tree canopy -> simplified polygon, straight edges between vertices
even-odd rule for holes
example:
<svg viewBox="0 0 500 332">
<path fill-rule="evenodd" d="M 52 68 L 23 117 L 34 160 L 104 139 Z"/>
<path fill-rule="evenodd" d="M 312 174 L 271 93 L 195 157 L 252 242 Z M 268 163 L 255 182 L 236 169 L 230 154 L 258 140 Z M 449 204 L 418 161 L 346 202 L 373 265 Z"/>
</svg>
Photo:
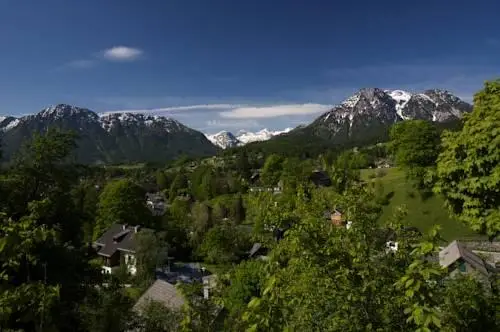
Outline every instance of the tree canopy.
<svg viewBox="0 0 500 332">
<path fill-rule="evenodd" d="M 435 191 L 443 195 L 452 212 L 476 231 L 494 237 L 500 233 L 500 98 L 500 81 L 486 82 L 484 89 L 474 95 L 474 108 L 472 114 L 466 115 L 463 130 L 456 132 L 445 131 L 442 142 L 443 150 L 437 161 L 437 180 Z"/>
<path fill-rule="evenodd" d="M 110 182 L 105 186 L 99 197 L 97 222 L 94 231 L 94 238 L 100 236 L 105 229 L 114 223 L 121 223 L 133 225 L 144 225 L 146 221 L 150 218 L 150 214 L 145 205 L 145 193 L 143 189 L 129 179 L 119 179 Z"/>
</svg>

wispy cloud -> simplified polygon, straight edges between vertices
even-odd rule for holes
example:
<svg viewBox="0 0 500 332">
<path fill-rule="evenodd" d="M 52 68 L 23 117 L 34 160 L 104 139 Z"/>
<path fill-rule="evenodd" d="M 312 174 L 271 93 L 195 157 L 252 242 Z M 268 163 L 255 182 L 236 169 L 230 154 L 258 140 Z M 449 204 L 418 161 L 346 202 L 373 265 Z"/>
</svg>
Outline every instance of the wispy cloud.
<svg viewBox="0 0 500 332">
<path fill-rule="evenodd" d="M 141 109 L 124 109 L 108 111 L 103 113 L 121 113 L 125 112 L 134 113 L 148 113 L 161 114 L 165 113 L 172 114 L 177 114 L 192 111 L 219 111 L 218 115 L 222 118 L 231 119 L 247 119 L 272 118 L 286 116 L 298 116 L 322 113 L 332 108 L 332 105 L 318 104 L 301 104 L 269 105 L 254 105 L 232 104 L 226 104 L 204 104 L 192 105 L 172 106 L 159 108 Z"/>
<path fill-rule="evenodd" d="M 144 53 L 143 50 L 136 48 L 125 46 L 116 46 L 105 50 L 101 53 L 106 60 L 113 61 L 119 61 L 123 62 L 128 61 L 133 61 L 137 60 L 142 57 Z"/>
<path fill-rule="evenodd" d="M 235 109 L 243 106 L 242 105 L 236 104 L 201 104 L 197 105 L 191 105 L 173 106 L 157 108 L 132 109 L 126 109 L 120 110 L 108 111 L 105 113 L 121 113 L 125 112 L 134 113 L 172 113 L 189 111 L 210 110 L 216 110 Z"/>
<path fill-rule="evenodd" d="M 211 120 L 205 121 L 206 127 L 205 129 L 210 129 L 225 128 L 232 129 L 236 128 L 240 129 L 247 128 L 252 128 L 261 126 L 261 125 L 258 121 L 254 120 L 217 120 L 215 119 Z"/>
<path fill-rule="evenodd" d="M 224 118 L 242 119 L 263 118 L 271 118 L 283 116 L 305 115 L 322 113 L 332 108 L 332 105 L 316 104 L 292 104 L 288 105 L 278 105 L 254 107 L 241 107 L 235 108 L 229 111 L 221 112 L 220 116 Z"/>
<path fill-rule="evenodd" d="M 103 50 L 92 55 L 89 55 L 88 58 L 83 58 L 69 61 L 56 69 L 88 69 L 94 67 L 101 62 L 105 61 L 120 62 L 131 62 L 140 59 L 144 55 L 144 51 L 141 49 L 123 46 L 117 46 L 107 49 Z"/>
</svg>

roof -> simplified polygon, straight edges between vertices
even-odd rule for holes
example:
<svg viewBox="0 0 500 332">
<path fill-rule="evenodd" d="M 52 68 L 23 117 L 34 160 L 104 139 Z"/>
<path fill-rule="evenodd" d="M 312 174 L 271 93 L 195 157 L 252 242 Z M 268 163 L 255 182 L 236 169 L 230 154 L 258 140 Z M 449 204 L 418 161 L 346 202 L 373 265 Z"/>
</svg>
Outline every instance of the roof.
<svg viewBox="0 0 500 332">
<path fill-rule="evenodd" d="M 156 301 L 161 303 L 168 308 L 175 309 L 180 309 L 185 302 L 184 298 L 179 290 L 172 284 L 160 279 L 158 279 L 153 283 L 139 299 L 134 306 L 134 310 L 140 311 L 151 301 Z"/>
<path fill-rule="evenodd" d="M 332 184 L 331 180 L 329 176 L 325 171 L 319 170 L 314 170 L 309 177 L 309 179 L 317 185 L 329 186 Z"/>
<path fill-rule="evenodd" d="M 332 210 L 334 211 L 329 210 L 325 211 L 324 214 L 324 218 L 327 219 L 331 219 L 332 216 L 342 216 L 342 212 L 337 209 Z"/>
<path fill-rule="evenodd" d="M 110 257 L 117 251 L 125 251 L 135 253 L 135 240 L 137 232 L 136 231 L 135 226 L 129 226 L 122 224 L 114 224 L 109 227 L 103 235 L 94 242 L 97 245 L 101 247 L 97 254 L 103 256 Z M 138 228 L 138 232 L 145 230 L 147 228 Z"/>
<path fill-rule="evenodd" d="M 257 253 L 262 247 L 263 246 L 259 243 L 254 243 L 252 247 L 249 252 L 249 257 L 251 257 Z"/>
<path fill-rule="evenodd" d="M 439 262 L 441 266 L 447 268 L 461 258 L 479 272 L 485 275 L 489 275 L 487 274 L 494 269 L 480 257 L 467 248 L 461 243 L 455 240 L 446 247 L 439 252 Z"/>
</svg>

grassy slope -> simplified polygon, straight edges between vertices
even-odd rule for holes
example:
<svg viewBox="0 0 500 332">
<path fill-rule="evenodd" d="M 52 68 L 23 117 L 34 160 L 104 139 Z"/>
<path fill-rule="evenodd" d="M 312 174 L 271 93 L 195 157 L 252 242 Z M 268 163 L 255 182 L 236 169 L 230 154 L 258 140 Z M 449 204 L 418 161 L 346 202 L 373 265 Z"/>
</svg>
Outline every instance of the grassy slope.
<svg viewBox="0 0 500 332">
<path fill-rule="evenodd" d="M 384 208 L 382 219 L 384 221 L 391 217 L 395 208 L 405 205 L 408 211 L 407 222 L 411 225 L 417 227 L 425 233 L 432 225 L 441 224 L 441 233 L 444 239 L 448 241 L 456 239 L 464 239 L 479 238 L 478 235 L 460 222 L 450 217 L 448 211 L 444 206 L 444 200 L 440 197 L 434 196 L 424 201 L 420 198 L 419 194 L 407 183 L 403 172 L 396 168 L 384 169 L 388 173 L 383 177 L 370 180 L 369 176 L 379 170 L 375 169 L 367 169 L 361 171 L 361 176 L 364 180 L 371 181 L 381 181 L 384 187 L 384 191 L 386 194 L 393 191 L 394 195 L 391 199 L 389 205 Z M 412 191 L 415 195 L 409 195 Z"/>
</svg>

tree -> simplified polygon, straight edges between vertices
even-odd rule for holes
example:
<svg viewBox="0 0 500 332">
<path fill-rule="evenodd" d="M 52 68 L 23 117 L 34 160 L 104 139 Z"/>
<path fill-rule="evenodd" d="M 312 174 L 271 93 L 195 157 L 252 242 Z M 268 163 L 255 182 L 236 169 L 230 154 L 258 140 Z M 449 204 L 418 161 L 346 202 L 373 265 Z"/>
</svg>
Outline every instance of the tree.
<svg viewBox="0 0 500 332">
<path fill-rule="evenodd" d="M 245 149 L 240 149 L 236 156 L 236 169 L 237 171 L 243 179 L 247 180 L 250 178 L 251 174 L 251 166 L 248 159 L 248 155 Z"/>
<path fill-rule="evenodd" d="M 274 154 L 269 156 L 266 160 L 262 169 L 261 176 L 261 182 L 268 186 L 275 186 L 278 182 L 281 176 L 283 159 L 281 156 Z"/>
<path fill-rule="evenodd" d="M 234 223 L 238 225 L 242 223 L 245 219 L 246 214 L 245 212 L 245 208 L 243 202 L 243 198 L 241 194 L 238 194 L 234 200 L 233 203 L 231 210 L 232 220 L 233 218 Z"/>
<path fill-rule="evenodd" d="M 168 188 L 169 186 L 168 179 L 164 171 L 160 170 L 159 169 L 156 173 L 156 182 L 159 190 L 164 190 Z"/>
<path fill-rule="evenodd" d="M 83 225 L 83 239 L 88 243 L 92 243 L 96 216 L 97 218 L 97 208 L 99 201 L 99 193 L 96 185 L 89 181 L 83 181 L 73 188 L 72 193 L 73 198 L 76 210 L 76 212 L 81 216 Z"/>
<path fill-rule="evenodd" d="M 228 210 L 226 206 L 221 202 L 216 202 L 215 204 L 214 202 L 212 213 L 213 211 L 213 217 L 216 222 L 222 221 L 223 220 L 229 216 Z"/>
<path fill-rule="evenodd" d="M 412 120 L 398 123 L 391 128 L 390 134 L 391 138 L 390 147 L 395 158 L 396 164 L 404 170 L 408 179 L 414 181 L 414 184 L 424 199 L 432 194 L 432 184 L 428 181 L 433 172 L 440 149 L 440 137 L 437 127 L 432 123 L 422 120 Z"/>
<path fill-rule="evenodd" d="M 412 120 L 397 123 L 391 128 L 390 135 L 391 141 L 390 145 L 395 157 L 395 160 L 398 166 L 408 169 L 416 167 L 427 167 L 435 165 L 436 159 L 439 153 L 439 134 L 437 128 L 430 122 L 422 120 Z"/>
<path fill-rule="evenodd" d="M 474 96 L 474 109 L 472 113 L 465 116 L 465 122 L 462 130 L 458 132 L 444 132 L 442 142 L 443 150 L 438 158 L 435 191 L 443 195 L 447 205 L 453 214 L 476 231 L 494 237 L 500 233 L 500 162 L 500 104 L 500 80 L 486 83 L 484 88 Z"/>
<path fill-rule="evenodd" d="M 1 224 L 8 228 L 0 232 L 7 242 L 0 251 L 14 245 L 13 251 L 7 250 L 0 260 L 1 264 L 18 260 L 18 271 L 5 272 L 9 277 L 5 284 L 14 288 L 7 292 L 9 300 L 14 300 L 17 292 L 23 302 L 1 305 L 11 317 L 10 322 L 14 324 L 20 324 L 30 331 L 39 329 L 41 324 L 47 330 L 53 327 L 60 330 L 66 330 L 75 326 L 79 320 L 78 306 L 88 290 L 100 281 L 100 272 L 89 265 L 89 252 L 82 244 L 82 226 L 84 218 L 76 206 L 74 190 L 83 174 L 83 168 L 77 166 L 72 162 L 71 153 L 75 143 L 75 137 L 71 133 L 50 129 L 42 134 L 34 134 L 32 140 L 28 142 L 14 159 L 13 166 L 7 169 L 1 181 L 4 188 L 8 188 L 6 197 L 2 197 L 0 205 L 10 220 L 22 228 L 11 228 L 8 221 Z M 38 237 L 45 232 L 51 236 L 41 242 Z M 32 248 L 28 251 L 23 251 L 24 243 Z M 16 277 L 10 280 L 10 272 Z M 11 254 L 22 255 L 17 258 Z M 6 329 L 10 323 L 1 327 Z"/>
<path fill-rule="evenodd" d="M 338 156 L 330 170 L 329 174 L 332 180 L 332 184 L 334 189 L 338 192 L 343 192 L 349 188 L 360 179 L 360 173 L 359 169 L 360 161 L 357 157 L 357 154 L 353 151 L 345 151 Z"/>
<path fill-rule="evenodd" d="M 46 269 L 46 261 L 40 261 L 37 250 L 41 245 L 54 241 L 55 232 L 48 230 L 44 227 L 36 225 L 36 217 L 48 202 L 40 202 L 30 204 L 31 214 L 16 222 L 0 214 L 0 232 L 1 236 L 0 241 L 0 277 L 2 281 L 0 288 L 0 329 L 19 329 L 33 331 L 44 331 L 54 324 L 49 313 L 59 299 L 60 288 L 56 285 L 47 284 L 47 280 L 37 278 L 37 273 Z"/>
<path fill-rule="evenodd" d="M 205 235 L 198 251 L 200 256 L 204 257 L 205 261 L 212 264 L 228 264 L 236 261 L 248 250 L 250 245 L 249 236 L 236 226 L 234 226 L 228 223 L 223 223 L 210 228 Z"/>
<path fill-rule="evenodd" d="M 247 305 L 253 297 L 257 297 L 261 293 L 265 277 L 264 262 L 257 260 L 251 260 L 247 261 L 244 261 L 238 265 L 230 273 L 226 281 L 227 286 L 222 289 L 221 298 L 225 308 L 228 310 L 228 316 L 232 326 L 236 326 L 241 316 L 246 309 Z"/>
<path fill-rule="evenodd" d="M 132 311 L 133 301 L 125 295 L 124 288 L 120 286 L 119 282 L 116 278 L 112 277 L 110 283 L 106 286 L 94 291 L 88 295 L 80 309 L 82 317 L 82 321 L 86 331 L 95 332 L 119 332 L 128 331 L 133 327 L 134 315 Z"/>
<path fill-rule="evenodd" d="M 74 204 L 71 194 L 72 187 L 77 183 L 80 174 L 72 160 L 72 150 L 76 147 L 75 134 L 50 128 L 44 134 L 35 133 L 30 141 L 29 140 L 14 157 L 14 163 L 7 173 L 9 180 L 9 196 L 5 201 L 5 210 L 12 219 L 16 220 L 29 213 L 29 202 L 48 199 L 52 202 L 51 207 L 37 221 L 39 225 L 43 224 L 59 228 L 63 242 L 69 241 L 77 247 L 81 240 L 80 231 L 83 221 L 74 212 Z"/>
<path fill-rule="evenodd" d="M 157 267 L 161 267 L 166 260 L 168 255 L 168 245 L 164 239 L 165 235 L 161 233 L 157 233 L 148 229 L 139 231 L 136 235 L 136 252 L 135 256 L 136 262 L 136 279 L 143 285 L 149 285 L 154 278 Z"/>
<path fill-rule="evenodd" d="M 188 180 L 183 171 L 182 170 L 174 177 L 174 181 L 173 179 L 170 189 L 170 193 L 169 196 L 171 201 L 172 201 L 183 191 L 181 190 L 186 190 L 188 187 Z"/>
<path fill-rule="evenodd" d="M 221 331 L 219 324 L 219 320 L 221 309 L 211 298 L 207 299 L 203 297 L 203 285 L 198 282 L 181 284 L 177 286 L 181 291 L 186 301 L 186 302 L 182 309 L 183 318 L 181 322 L 179 331 L 186 332 L 210 332 Z"/>
<path fill-rule="evenodd" d="M 150 301 L 145 307 L 142 311 L 139 318 L 138 317 L 139 327 L 138 331 L 148 332 L 172 332 L 179 331 L 182 315 L 180 311 L 174 309 L 168 308 L 160 302 L 156 301 Z"/>
<path fill-rule="evenodd" d="M 121 223 L 133 225 L 144 225 L 145 221 L 151 219 L 150 214 L 145 205 L 145 193 L 143 189 L 128 179 L 120 179 L 111 181 L 105 186 L 99 197 L 96 226 L 94 230 L 94 239 L 101 235 L 105 229 L 114 223 Z"/>
<path fill-rule="evenodd" d="M 485 292 L 484 285 L 479 281 L 470 276 L 460 276 L 455 279 L 449 280 L 446 286 L 442 308 L 444 313 L 443 324 L 454 326 L 456 331 L 493 331 L 500 326 L 500 319 L 497 308 L 498 299 L 494 299 L 499 295 Z"/>
<path fill-rule="evenodd" d="M 193 248 L 197 247 L 201 244 L 206 233 L 213 225 L 213 215 L 211 207 L 204 203 L 197 202 L 193 205 L 191 214 L 192 218 L 192 223 L 191 227 L 192 231 L 191 236 L 191 241 Z"/>
</svg>

